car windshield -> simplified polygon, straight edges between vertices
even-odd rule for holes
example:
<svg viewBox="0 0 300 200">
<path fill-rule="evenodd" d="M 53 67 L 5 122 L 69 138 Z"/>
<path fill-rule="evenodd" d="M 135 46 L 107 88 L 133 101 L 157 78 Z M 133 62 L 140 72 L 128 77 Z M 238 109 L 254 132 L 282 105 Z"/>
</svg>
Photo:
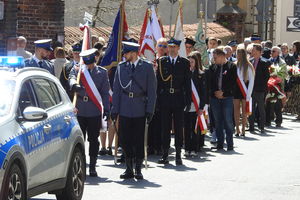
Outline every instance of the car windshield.
<svg viewBox="0 0 300 200">
<path fill-rule="evenodd" d="M 15 81 L 11 80 L 0 79 L 0 89 L 1 93 L 0 102 L 0 119 L 4 117 L 9 114 L 12 104 L 15 87 Z"/>
</svg>

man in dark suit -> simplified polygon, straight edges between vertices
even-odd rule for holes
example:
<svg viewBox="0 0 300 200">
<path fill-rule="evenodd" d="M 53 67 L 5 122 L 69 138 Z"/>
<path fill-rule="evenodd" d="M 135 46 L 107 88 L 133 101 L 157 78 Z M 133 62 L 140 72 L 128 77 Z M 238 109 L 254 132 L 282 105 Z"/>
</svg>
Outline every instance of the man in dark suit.
<svg viewBox="0 0 300 200">
<path fill-rule="evenodd" d="M 54 67 L 53 63 L 50 62 L 47 57 L 49 52 L 49 51 L 53 51 L 52 47 L 51 46 L 51 39 L 44 39 L 42 40 L 38 40 L 34 42 L 35 46 L 35 52 L 33 56 L 25 61 L 25 67 L 36 67 L 45 69 L 54 75 Z"/>
<path fill-rule="evenodd" d="M 152 63 L 138 57 L 138 53 L 139 45 L 132 42 L 123 42 L 123 51 L 126 61 L 119 63 L 115 76 L 113 87 L 113 102 L 111 118 L 114 122 L 119 115 L 120 129 L 120 138 L 125 157 L 126 167 L 126 171 L 120 175 L 120 179 L 127 179 L 135 177 L 137 179 L 143 179 L 143 176 L 141 172 L 141 168 L 144 157 L 144 142 L 145 120 L 149 124 L 153 116 L 156 99 L 156 92 L 157 84 Z M 133 163 L 135 160 L 135 175 L 133 172 Z"/>
<path fill-rule="evenodd" d="M 189 60 L 178 55 L 179 50 L 181 41 L 176 40 L 172 38 L 168 41 L 168 48 L 169 56 L 162 57 L 157 61 L 158 65 L 157 73 L 158 87 L 158 96 L 159 102 L 158 102 L 161 113 L 162 139 L 163 154 L 161 159 L 157 162 L 160 164 L 168 164 L 168 152 L 170 145 L 170 133 L 172 125 L 172 117 L 173 117 L 175 133 L 176 162 L 176 165 L 182 165 L 181 152 L 182 145 L 183 141 L 183 127 L 184 109 L 188 112 L 191 106 L 191 73 L 189 69 L 190 65 Z"/>
<path fill-rule="evenodd" d="M 254 44 L 253 46 L 251 63 L 252 63 L 255 69 L 255 78 L 252 96 L 253 99 L 252 104 L 252 113 L 250 117 L 249 118 L 249 125 L 250 123 L 249 131 L 253 133 L 254 131 L 254 123 L 255 119 L 256 107 L 258 108 L 259 114 L 259 128 L 261 133 L 264 133 L 264 128 L 266 120 L 265 105 L 265 95 L 267 91 L 267 83 L 270 77 L 269 68 L 271 64 L 270 61 L 266 60 L 261 57 L 262 51 L 262 46 L 259 44 Z"/>
</svg>

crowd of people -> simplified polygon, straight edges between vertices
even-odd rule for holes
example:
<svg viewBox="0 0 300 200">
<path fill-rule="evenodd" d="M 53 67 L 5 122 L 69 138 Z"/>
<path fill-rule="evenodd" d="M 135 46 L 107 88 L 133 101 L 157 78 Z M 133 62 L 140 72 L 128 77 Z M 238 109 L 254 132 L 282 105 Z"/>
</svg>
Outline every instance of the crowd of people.
<svg viewBox="0 0 300 200">
<path fill-rule="evenodd" d="M 105 52 L 105 40 L 101 37 L 92 36 L 92 43 L 93 49 L 81 52 L 82 42 L 78 41 L 69 49 L 64 48 L 62 43 L 56 42 L 51 45 L 51 40 L 40 40 L 35 42 L 35 51 L 33 55 L 25 50 L 27 40 L 22 36 L 18 38 L 18 55 L 27 58 L 26 65 L 32 67 L 38 67 L 46 69 L 60 80 L 72 101 L 75 91 L 79 98 L 76 105 L 79 123 L 90 144 L 89 149 L 90 163 L 90 176 L 98 176 L 95 168 L 98 155 L 113 155 L 112 147 L 116 132 L 119 146 L 123 153 L 119 161 L 126 163 L 126 171 L 119 177 L 123 179 L 131 178 L 142 179 L 141 169 L 144 157 L 144 129 L 148 126 L 148 154 L 160 155 L 159 164 L 168 164 L 172 134 L 175 139 L 175 165 L 182 165 L 182 147 L 185 151 L 184 157 L 196 157 L 204 145 L 207 130 L 210 132 L 210 141 L 213 145 L 212 149 L 221 150 L 226 147 L 227 151 L 234 151 L 234 137 L 247 137 L 247 132 L 265 134 L 265 128 L 272 126 L 274 120 L 276 128 L 282 127 L 282 112 L 297 114 L 300 118 L 300 107 L 298 95 L 300 94 L 300 41 L 293 42 L 292 47 L 285 43 L 275 45 L 270 41 L 262 41 L 259 35 L 254 34 L 242 43 L 233 40 L 224 45 L 221 39 L 212 37 L 206 38 L 207 52 L 209 63 L 203 64 L 203 53 L 194 48 L 196 42 L 191 38 L 186 38 L 185 43 L 187 58 L 179 56 L 181 40 L 162 38 L 157 41 L 156 48 L 156 60 L 152 63 L 139 56 L 139 45 L 133 40 L 123 43 L 123 51 L 124 61 L 109 69 L 104 69 L 100 65 Z M 87 85 L 77 80 L 81 57 L 103 101 L 102 112 L 97 106 L 86 89 Z M 207 129 L 199 124 L 200 116 L 204 116 Z M 101 144 L 98 142 L 99 133 Z"/>
</svg>

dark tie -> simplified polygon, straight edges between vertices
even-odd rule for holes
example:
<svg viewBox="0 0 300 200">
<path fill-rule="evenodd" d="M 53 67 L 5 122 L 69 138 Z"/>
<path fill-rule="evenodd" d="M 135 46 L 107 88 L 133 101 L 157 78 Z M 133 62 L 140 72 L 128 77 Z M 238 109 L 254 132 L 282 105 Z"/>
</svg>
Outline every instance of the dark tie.
<svg viewBox="0 0 300 200">
<path fill-rule="evenodd" d="M 39 61 L 38 63 L 40 68 L 42 68 L 43 61 Z"/>
<path fill-rule="evenodd" d="M 133 74 L 135 70 L 135 65 L 133 64 L 132 63 L 131 70 Z"/>
<path fill-rule="evenodd" d="M 89 74 L 91 74 L 91 69 L 88 69 Z"/>
<path fill-rule="evenodd" d="M 175 64 L 175 59 L 172 59 L 171 63 L 172 65 L 173 68 Z"/>
</svg>

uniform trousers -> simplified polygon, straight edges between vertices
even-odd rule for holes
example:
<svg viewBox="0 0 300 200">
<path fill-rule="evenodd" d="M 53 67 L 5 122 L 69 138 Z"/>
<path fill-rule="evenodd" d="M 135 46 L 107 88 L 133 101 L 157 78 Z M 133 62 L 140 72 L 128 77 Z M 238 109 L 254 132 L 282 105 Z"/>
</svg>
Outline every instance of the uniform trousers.
<svg viewBox="0 0 300 200">
<path fill-rule="evenodd" d="M 175 146 L 176 150 L 180 150 L 182 148 L 183 140 L 183 132 L 184 114 L 184 110 L 183 108 L 171 107 L 165 107 L 161 109 L 161 118 L 162 138 L 162 146 L 164 150 L 168 150 L 170 148 L 171 134 L 170 134 L 172 126 L 172 116 L 173 118 L 174 123 L 175 139 Z"/>
<path fill-rule="evenodd" d="M 125 154 L 125 157 L 128 158 L 144 159 L 144 143 L 145 123 L 145 117 L 130 118 L 130 117 L 121 116 L 119 117 L 120 123 L 120 139 L 122 144 L 122 148 Z"/>
<path fill-rule="evenodd" d="M 98 140 L 100 130 L 101 126 L 101 116 L 91 117 L 86 117 L 78 116 L 77 118 L 81 129 L 84 135 L 85 140 L 86 138 L 86 134 L 88 135 L 87 139 L 89 143 L 89 156 L 92 157 L 97 157 L 99 150 L 99 146 L 100 144 Z"/>
</svg>

